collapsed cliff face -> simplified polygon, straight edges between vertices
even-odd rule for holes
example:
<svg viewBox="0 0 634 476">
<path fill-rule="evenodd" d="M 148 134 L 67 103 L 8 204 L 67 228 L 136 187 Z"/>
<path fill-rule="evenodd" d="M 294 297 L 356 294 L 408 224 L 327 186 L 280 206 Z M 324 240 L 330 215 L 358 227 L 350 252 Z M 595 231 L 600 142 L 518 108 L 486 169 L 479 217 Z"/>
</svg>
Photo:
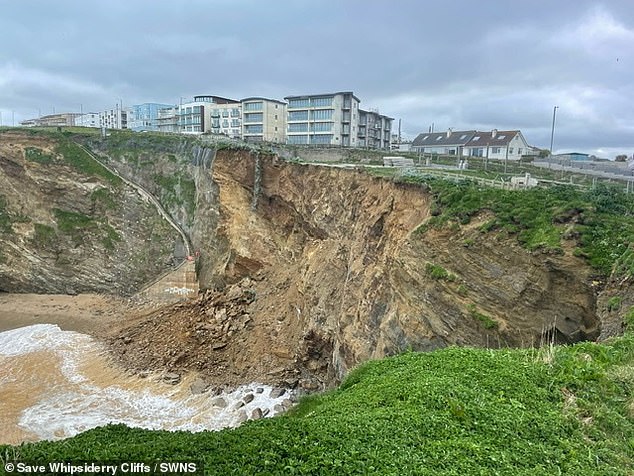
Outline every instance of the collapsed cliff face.
<svg viewBox="0 0 634 476">
<path fill-rule="evenodd" d="M 186 368 L 202 371 L 219 384 L 263 380 L 315 389 L 333 384 L 358 363 L 411 349 L 430 350 L 450 345 L 505 346 L 534 345 L 551 338 L 562 343 L 597 337 L 600 328 L 596 317 L 595 290 L 589 266 L 571 254 L 555 255 L 528 252 L 506 235 L 480 232 L 478 218 L 465 226 L 421 232 L 421 226 L 430 218 L 432 195 L 425 187 L 395 183 L 354 170 L 290 164 L 269 156 L 223 150 L 214 155 L 212 161 L 194 171 L 197 185 L 197 215 L 192 233 L 194 245 L 200 252 L 201 288 L 211 290 L 194 303 L 181 306 L 124 333 L 113 340 L 128 364 L 140 368 L 166 366 L 174 370 Z M 164 328 L 149 339 L 146 333 L 169 321 L 174 333 Z"/>
<path fill-rule="evenodd" d="M 546 330 L 552 329 L 558 341 L 569 342 L 598 336 L 598 326 L 589 269 L 578 257 L 531 254 L 515 243 L 492 234 L 481 234 L 476 223 L 458 229 L 417 233 L 416 229 L 430 216 L 430 194 L 416 186 L 401 185 L 348 170 L 309 166 L 293 166 L 267 158 L 261 159 L 261 178 L 255 178 L 257 168 L 253 158 L 232 158 L 221 155 L 212 171 L 219 188 L 221 222 L 216 234 L 231 245 L 229 252 L 216 258 L 229 281 L 259 274 L 258 313 L 273 309 L 283 327 L 301 329 L 302 335 L 313 333 L 332 345 L 333 373 L 339 376 L 358 362 L 406 350 L 427 350 L 448 345 L 527 345 L 538 341 Z M 254 193 L 258 195 L 255 209 L 251 208 Z M 255 184 L 262 181 L 259 193 Z"/>
<path fill-rule="evenodd" d="M 34 133 L 10 131 L 0 134 L 0 215 L 3 229 L 0 235 L 0 292 L 60 293 L 96 292 L 129 295 L 171 265 L 173 252 L 178 236 L 150 205 L 144 202 L 135 191 L 93 163 L 66 138 Z"/>
</svg>

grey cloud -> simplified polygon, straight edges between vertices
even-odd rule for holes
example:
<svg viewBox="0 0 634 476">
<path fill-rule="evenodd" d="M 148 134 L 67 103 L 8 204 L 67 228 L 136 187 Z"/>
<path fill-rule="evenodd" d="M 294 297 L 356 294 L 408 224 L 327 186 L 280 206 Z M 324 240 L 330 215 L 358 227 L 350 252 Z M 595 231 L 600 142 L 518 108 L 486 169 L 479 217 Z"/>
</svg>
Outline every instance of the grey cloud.
<svg viewBox="0 0 634 476">
<path fill-rule="evenodd" d="M 76 109 L 78 103 L 94 110 L 110 107 L 121 98 L 128 104 L 147 101 L 174 102 L 202 92 L 232 97 L 263 95 L 280 98 L 290 94 L 351 89 L 362 99 L 362 108 L 378 107 L 382 112 L 403 121 L 403 132 L 411 138 L 434 122 L 437 128 L 521 128 L 531 143 L 545 148 L 549 143 L 552 106 L 559 105 L 556 148 L 611 151 L 631 146 L 634 114 L 628 106 L 634 99 L 634 12 L 630 0 L 599 2 L 588 0 L 532 0 L 528 2 L 446 0 L 442 2 L 355 0 L 290 1 L 231 0 L 163 2 L 145 0 L 97 2 L 61 0 L 54 2 L 5 2 L 0 20 L 0 108 L 5 119 L 14 111 L 19 120 L 33 116 L 33 110 Z"/>
</svg>

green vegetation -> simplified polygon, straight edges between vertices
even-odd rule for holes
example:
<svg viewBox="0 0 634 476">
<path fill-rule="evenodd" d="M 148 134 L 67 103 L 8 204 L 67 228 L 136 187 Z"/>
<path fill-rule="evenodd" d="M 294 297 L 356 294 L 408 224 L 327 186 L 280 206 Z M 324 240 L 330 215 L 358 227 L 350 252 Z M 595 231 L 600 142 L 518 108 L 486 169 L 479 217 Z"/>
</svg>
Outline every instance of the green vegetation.
<svg viewBox="0 0 634 476">
<path fill-rule="evenodd" d="M 116 201 L 109 189 L 105 188 L 95 189 L 91 194 L 91 198 L 94 204 L 101 204 L 105 209 L 110 210 L 115 210 L 118 206 Z"/>
<path fill-rule="evenodd" d="M 479 186 L 471 181 L 456 183 L 433 178 L 407 177 L 402 180 L 411 183 L 419 183 L 429 187 L 434 197 L 436 213 L 416 231 L 423 232 L 429 228 L 468 223 L 478 213 L 487 210 L 493 212 L 494 217 L 479 228 L 485 233 L 497 230 L 516 237 L 523 246 L 530 250 L 542 249 L 549 252 L 562 253 L 561 240 L 564 227 L 568 227 L 577 240 L 580 248 L 576 255 L 585 257 L 594 268 L 608 275 L 616 263 L 623 273 L 633 273 L 634 259 L 630 243 L 634 242 L 634 197 L 612 187 L 600 186 L 590 190 L 579 190 L 572 187 L 560 186 L 546 189 L 538 188 L 521 191 L 511 191 Z"/>
<path fill-rule="evenodd" d="M 607 308 L 609 312 L 620 310 L 622 302 L 622 298 L 619 296 L 613 296 L 608 300 L 607 304 Z"/>
<path fill-rule="evenodd" d="M 103 226 L 105 232 L 105 236 L 102 240 L 103 246 L 104 244 L 105 249 L 111 251 L 115 249 L 116 243 L 121 241 L 122 239 L 119 233 L 113 228 L 107 224 Z"/>
<path fill-rule="evenodd" d="M 80 172 L 90 176 L 97 176 L 103 178 L 113 185 L 117 186 L 122 183 L 121 179 L 109 171 L 91 157 L 79 146 L 70 140 L 62 138 L 61 137 L 56 148 L 56 152 L 68 163 Z"/>
<path fill-rule="evenodd" d="M 488 330 L 495 329 L 499 326 L 498 322 L 493 319 L 489 316 L 478 311 L 475 304 L 472 303 L 467 306 L 467 309 L 471 317 L 482 323 L 483 327 Z"/>
<path fill-rule="evenodd" d="M 27 147 L 25 150 L 25 158 L 30 161 L 37 162 L 43 164 L 47 164 L 53 162 L 54 159 L 52 155 L 44 153 L 41 149 L 33 147 Z"/>
<path fill-rule="evenodd" d="M 46 246 L 49 246 L 55 243 L 56 237 L 56 232 L 54 228 L 44 224 L 38 223 L 34 223 L 34 236 L 33 241 L 38 244 Z"/>
<path fill-rule="evenodd" d="M 298 407 L 285 416 L 248 422 L 235 430 L 195 433 L 139 430 L 117 425 L 92 430 L 65 441 L 29 443 L 16 448 L 0 448 L 0 455 L 15 452 L 25 461 L 135 460 L 140 461 L 202 460 L 208 475 L 366 474 L 389 475 L 572 475 L 576 476 L 629 475 L 634 464 L 634 431 L 632 390 L 634 383 L 634 337 L 629 334 L 605 344 L 586 343 L 550 349 L 547 361 L 539 350 L 496 350 L 451 348 L 429 353 L 408 353 L 379 361 L 371 361 L 351 373 L 338 390 L 304 398 Z"/>
<path fill-rule="evenodd" d="M 196 205 L 196 188 L 194 180 L 187 178 L 184 172 L 180 172 L 173 176 L 168 176 L 157 174 L 153 175 L 153 179 L 162 189 L 161 197 L 161 202 L 165 207 L 184 206 L 191 220 L 193 219 Z"/>
<path fill-rule="evenodd" d="M 437 280 L 443 280 L 452 282 L 456 280 L 456 276 L 454 274 L 450 273 L 444 268 L 441 266 L 433 264 L 428 262 L 425 266 L 425 271 L 432 279 Z"/>
<path fill-rule="evenodd" d="M 111 251 L 115 249 L 116 243 L 121 241 L 122 239 L 119 233 L 107 223 L 105 217 L 97 219 L 83 214 L 65 210 L 57 209 L 53 209 L 59 231 L 68 235 L 78 244 L 82 241 L 85 233 L 98 233 L 102 235 L 102 243 L 107 251 Z"/>
<path fill-rule="evenodd" d="M 11 225 L 12 221 L 11 216 L 7 209 L 7 202 L 5 197 L 0 194 L 0 232 L 5 233 L 11 233 L 12 229 Z"/>
</svg>

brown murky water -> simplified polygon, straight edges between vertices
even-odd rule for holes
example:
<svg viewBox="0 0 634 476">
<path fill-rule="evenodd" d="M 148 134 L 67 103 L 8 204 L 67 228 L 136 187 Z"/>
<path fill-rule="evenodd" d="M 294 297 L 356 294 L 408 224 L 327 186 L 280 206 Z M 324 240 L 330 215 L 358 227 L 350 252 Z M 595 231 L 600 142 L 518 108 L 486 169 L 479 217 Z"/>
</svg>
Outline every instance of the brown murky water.
<svg viewBox="0 0 634 476">
<path fill-rule="evenodd" d="M 100 345 L 86 335 L 60 330 L 56 325 L 38 324 L 0 333 L 0 429 L 0 444 L 17 444 L 24 441 L 67 438 L 85 430 L 110 423 L 123 423 L 129 426 L 152 429 L 200 431 L 218 429 L 236 425 L 256 408 L 269 411 L 269 416 L 274 415 L 274 406 L 286 398 L 269 399 L 270 387 L 257 384 L 243 387 L 223 396 L 227 403 L 226 407 L 215 407 L 210 400 L 215 396 L 207 394 L 192 395 L 189 388 L 193 376 L 186 378 L 177 386 L 168 385 L 153 377 L 143 378 L 128 374 L 110 365 Z M 246 393 L 253 393 L 255 398 L 248 404 L 237 409 L 238 403 Z"/>
</svg>

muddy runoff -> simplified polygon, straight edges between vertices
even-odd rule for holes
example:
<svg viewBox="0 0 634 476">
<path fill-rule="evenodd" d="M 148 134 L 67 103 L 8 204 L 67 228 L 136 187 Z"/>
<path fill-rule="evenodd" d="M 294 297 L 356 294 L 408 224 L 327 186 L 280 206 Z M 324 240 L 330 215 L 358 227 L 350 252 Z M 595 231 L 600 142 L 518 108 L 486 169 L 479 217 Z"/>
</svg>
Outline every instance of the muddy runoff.
<svg viewBox="0 0 634 476">
<path fill-rule="evenodd" d="M 290 407 L 292 397 L 289 391 L 258 383 L 254 383 L 223 391 L 208 388 L 196 374 L 178 375 L 162 373 L 132 374 L 112 364 L 107 355 L 104 346 L 88 335 L 62 330 L 55 324 L 36 324 L 11 330 L 0 332 L 0 427 L 4 428 L 0 436 L 0 444 L 18 444 L 25 441 L 64 439 L 86 430 L 111 423 L 122 423 L 132 427 L 161 430 L 185 430 L 193 432 L 233 427 L 250 418 L 270 417 Z"/>
</svg>

